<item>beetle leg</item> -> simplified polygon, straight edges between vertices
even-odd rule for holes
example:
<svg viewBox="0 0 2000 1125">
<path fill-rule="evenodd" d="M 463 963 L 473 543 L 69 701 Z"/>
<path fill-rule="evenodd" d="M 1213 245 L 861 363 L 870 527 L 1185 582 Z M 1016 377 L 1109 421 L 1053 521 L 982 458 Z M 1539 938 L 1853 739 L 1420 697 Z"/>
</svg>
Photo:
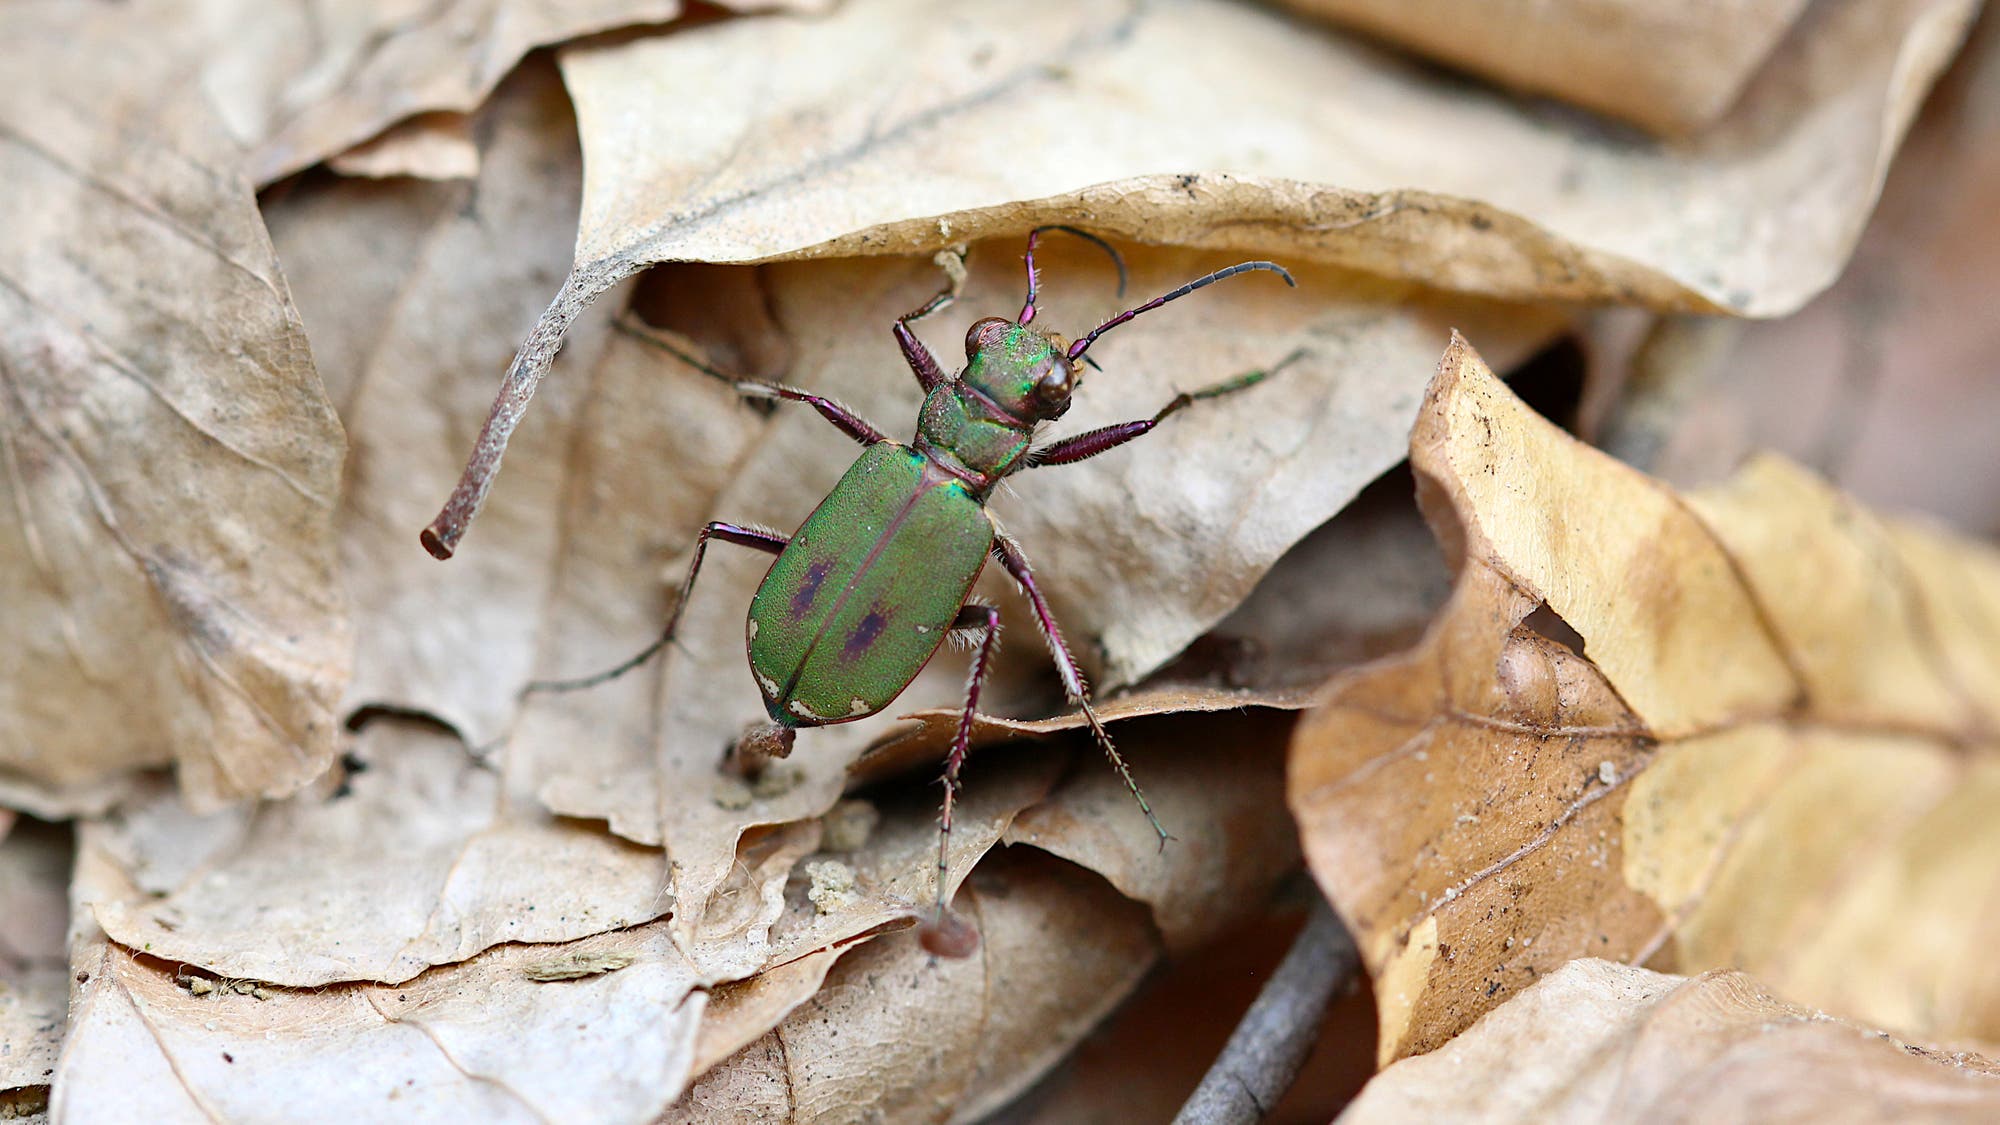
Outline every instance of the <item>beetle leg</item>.
<svg viewBox="0 0 2000 1125">
<path fill-rule="evenodd" d="M 1246 389 L 1277 373 L 1305 354 L 1303 349 L 1295 351 L 1267 370 L 1254 370 L 1204 389 L 1177 395 L 1152 418 L 1121 423 L 1086 432 L 1051 444 L 1028 454 L 1028 467 L 1068 464 L 1095 456 L 1129 442 L 1149 432 L 1167 417 L 1199 400 L 1214 398 Z"/>
<path fill-rule="evenodd" d="M 992 656 L 997 647 L 1000 619 L 998 609 L 983 605 L 967 605 L 962 608 L 950 628 L 954 630 L 974 630 L 982 633 L 970 668 L 963 709 L 943 776 L 944 793 L 941 813 L 937 868 L 935 926 L 944 925 L 949 838 L 951 833 L 954 800 L 960 786 L 960 772 L 969 750 L 969 741 L 982 685 L 988 673 Z"/>
<path fill-rule="evenodd" d="M 1066 692 L 1079 707 L 1092 734 L 1121 777 L 1158 836 L 1162 849 L 1169 838 L 1091 704 L 1081 671 L 1062 636 L 1050 608 L 1035 583 L 1028 562 L 1017 544 L 996 529 L 993 553 L 1027 596 L 1051 650 Z"/>
<path fill-rule="evenodd" d="M 956 268 L 947 268 L 945 256 L 951 251 L 942 251 L 938 260 L 948 279 L 945 287 L 922 306 L 897 318 L 892 332 L 907 362 L 924 390 L 928 392 L 947 381 L 947 376 L 932 352 L 909 328 L 910 324 L 945 308 L 956 300 L 964 284 L 965 276 L 962 253 L 958 255 Z"/>
<path fill-rule="evenodd" d="M 870 445 L 886 440 L 886 435 L 835 400 L 784 384 L 742 377 L 719 369 L 683 349 L 665 337 L 621 320 L 619 328 L 644 343 L 670 354 L 684 364 L 710 377 L 726 383 L 742 395 L 808 403 L 850 438 L 864 445 Z"/>
<path fill-rule="evenodd" d="M 789 537 L 766 531 L 719 522 L 710 522 L 698 536 L 690 569 L 681 587 L 679 597 L 660 636 L 640 652 L 614 667 L 598 673 L 574 679 L 531 681 L 522 691 L 522 696 L 544 692 L 564 692 L 589 688 L 616 678 L 642 665 L 674 639 L 680 619 L 700 570 L 709 540 L 713 538 L 777 555 L 789 544 Z"/>
</svg>

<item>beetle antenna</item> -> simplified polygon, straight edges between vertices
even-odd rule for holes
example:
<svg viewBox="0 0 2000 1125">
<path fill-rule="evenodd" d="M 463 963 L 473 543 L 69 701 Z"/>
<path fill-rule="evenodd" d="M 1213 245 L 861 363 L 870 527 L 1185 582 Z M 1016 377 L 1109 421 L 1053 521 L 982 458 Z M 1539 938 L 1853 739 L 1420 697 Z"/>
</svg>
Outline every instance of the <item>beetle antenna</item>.
<svg viewBox="0 0 2000 1125">
<path fill-rule="evenodd" d="M 1038 275 L 1034 262 L 1034 252 L 1040 236 L 1045 231 L 1060 231 L 1088 241 L 1103 250 L 1112 259 L 1119 276 L 1117 295 L 1122 298 L 1126 290 L 1128 275 L 1126 264 L 1117 250 L 1102 238 L 1075 227 L 1057 224 L 1039 226 L 1030 231 L 1025 256 L 1028 280 L 1027 297 L 1016 323 L 1024 326 L 1030 323 L 1037 313 Z"/>
<path fill-rule="evenodd" d="M 1210 273 L 1146 303 L 1121 313 L 1101 324 L 1069 347 L 1067 357 L 1072 360 L 1081 358 L 1090 345 L 1102 334 L 1138 316 L 1214 283 L 1240 274 L 1256 271 L 1272 272 L 1280 276 L 1288 286 L 1296 287 L 1295 279 L 1284 268 L 1268 261 L 1252 261 L 1241 263 Z"/>
</svg>

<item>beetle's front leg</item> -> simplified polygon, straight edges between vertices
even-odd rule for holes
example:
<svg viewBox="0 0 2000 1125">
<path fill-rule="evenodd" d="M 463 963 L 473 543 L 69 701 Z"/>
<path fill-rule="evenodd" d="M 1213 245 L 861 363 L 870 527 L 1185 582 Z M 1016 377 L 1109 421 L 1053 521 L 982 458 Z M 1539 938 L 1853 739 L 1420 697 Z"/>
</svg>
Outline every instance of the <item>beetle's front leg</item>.
<svg viewBox="0 0 2000 1125">
<path fill-rule="evenodd" d="M 996 532 L 993 553 L 1028 598 L 1053 655 L 1066 692 L 1080 708 L 1093 735 L 1125 783 L 1158 836 L 1163 848 L 1168 837 L 1088 699 L 1087 687 L 1079 667 L 1062 637 L 1052 612 L 1035 583 L 1028 563 L 1019 546 L 1006 536 Z"/>
<path fill-rule="evenodd" d="M 690 569 L 681 587 L 678 599 L 659 637 L 637 654 L 616 666 L 598 673 L 574 679 L 532 681 L 523 689 L 522 695 L 546 692 L 564 692 L 588 688 L 614 679 L 642 665 L 673 640 L 704 559 L 706 547 L 711 538 L 763 551 L 773 555 L 780 554 L 789 542 L 789 537 L 764 530 L 711 521 L 698 536 Z"/>
<path fill-rule="evenodd" d="M 892 332 L 907 362 L 926 393 L 947 381 L 947 376 L 932 352 L 910 329 L 909 325 L 952 304 L 960 294 L 966 279 L 963 251 L 943 250 L 934 259 L 948 277 L 946 286 L 922 306 L 897 318 Z"/>
<path fill-rule="evenodd" d="M 968 943 L 969 927 L 953 927 L 947 922 L 945 893 L 948 870 L 948 845 L 952 830 L 953 808 L 962 766 L 969 752 L 969 742 L 981 689 L 988 674 L 1000 627 L 1000 613 L 990 605 L 964 605 L 950 628 L 980 634 L 969 674 L 963 709 L 942 779 L 944 794 L 941 812 L 936 881 L 935 915 L 922 937 L 926 948 L 935 953 L 951 956 L 970 955 Z"/>
<path fill-rule="evenodd" d="M 1304 349 L 1293 352 L 1271 368 L 1251 371 L 1206 388 L 1177 395 L 1152 418 L 1121 423 L 1086 432 L 1054 443 L 1030 453 L 1027 459 L 1028 467 L 1050 466 L 1072 463 L 1092 457 L 1127 443 L 1151 431 L 1166 418 L 1196 401 L 1218 397 L 1246 389 L 1277 373 L 1304 355 Z"/>
<path fill-rule="evenodd" d="M 835 400 L 784 384 L 742 377 L 721 370 L 692 355 L 655 333 L 621 321 L 619 328 L 643 343 L 666 352 L 695 370 L 728 384 L 741 395 L 807 403 L 849 437 L 864 445 L 871 445 L 888 439 L 885 434 Z"/>
</svg>

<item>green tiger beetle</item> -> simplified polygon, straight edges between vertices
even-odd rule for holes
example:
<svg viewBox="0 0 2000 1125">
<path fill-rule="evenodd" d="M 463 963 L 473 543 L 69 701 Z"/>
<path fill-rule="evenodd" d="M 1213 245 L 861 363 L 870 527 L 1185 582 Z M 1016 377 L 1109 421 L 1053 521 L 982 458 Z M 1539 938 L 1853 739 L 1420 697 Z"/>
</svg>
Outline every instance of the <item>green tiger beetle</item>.
<svg viewBox="0 0 2000 1125">
<path fill-rule="evenodd" d="M 1000 529 L 985 504 L 1003 478 L 1029 468 L 1072 464 L 1135 440 L 1193 402 L 1248 389 L 1296 358 L 1173 398 L 1152 417 L 1110 425 L 1035 448 L 1034 431 L 1068 411 L 1089 347 L 1110 329 L 1216 282 L 1248 272 L 1272 272 L 1293 287 L 1292 275 L 1275 263 L 1253 260 L 1217 270 L 1103 322 L 1075 342 L 1031 325 L 1037 311 L 1036 241 L 1050 229 L 1077 235 L 1106 250 L 1125 272 L 1115 250 L 1093 235 L 1068 227 L 1044 226 L 1027 236 L 1027 298 L 1016 319 L 981 318 L 967 331 L 965 368 L 951 377 L 909 326 L 955 301 L 956 283 L 895 322 L 893 336 L 926 395 L 913 442 L 896 442 L 834 400 L 794 387 L 733 377 L 695 364 L 747 395 L 807 403 L 865 450 L 793 535 L 715 521 L 700 532 L 680 595 L 659 638 L 632 658 L 595 676 L 530 684 L 530 691 L 568 691 L 599 684 L 637 667 L 672 642 L 711 539 L 777 556 L 752 600 L 747 619 L 748 660 L 771 722 L 747 733 L 738 747 L 744 760 L 760 761 L 789 755 L 799 729 L 848 722 L 877 714 L 897 698 L 950 635 L 969 640 L 974 654 L 955 736 L 944 768 L 935 909 L 922 931 L 923 946 L 937 955 L 967 956 L 977 948 L 977 933 L 947 910 L 944 894 L 954 800 L 982 686 L 996 647 L 1000 620 L 997 609 L 967 599 L 988 557 L 996 559 L 1025 594 L 1053 655 L 1062 686 L 1164 845 L 1168 837 L 1092 706 L 1085 681 L 1019 546 Z"/>
</svg>

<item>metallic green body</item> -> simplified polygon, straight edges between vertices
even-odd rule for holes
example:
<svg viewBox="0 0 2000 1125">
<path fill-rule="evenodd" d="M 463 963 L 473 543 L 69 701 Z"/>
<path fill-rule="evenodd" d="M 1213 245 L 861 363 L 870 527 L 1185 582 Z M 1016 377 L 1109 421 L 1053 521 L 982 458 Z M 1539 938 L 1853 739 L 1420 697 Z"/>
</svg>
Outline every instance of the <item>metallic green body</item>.
<svg viewBox="0 0 2000 1125">
<path fill-rule="evenodd" d="M 993 544 L 994 531 L 979 498 L 966 482 L 908 446 L 886 441 L 869 446 L 804 523 L 770 569 L 751 604 L 747 627 L 750 665 L 772 719 L 785 727 L 811 727 L 858 719 L 882 710 L 901 693 L 943 642 Z"/>
</svg>

